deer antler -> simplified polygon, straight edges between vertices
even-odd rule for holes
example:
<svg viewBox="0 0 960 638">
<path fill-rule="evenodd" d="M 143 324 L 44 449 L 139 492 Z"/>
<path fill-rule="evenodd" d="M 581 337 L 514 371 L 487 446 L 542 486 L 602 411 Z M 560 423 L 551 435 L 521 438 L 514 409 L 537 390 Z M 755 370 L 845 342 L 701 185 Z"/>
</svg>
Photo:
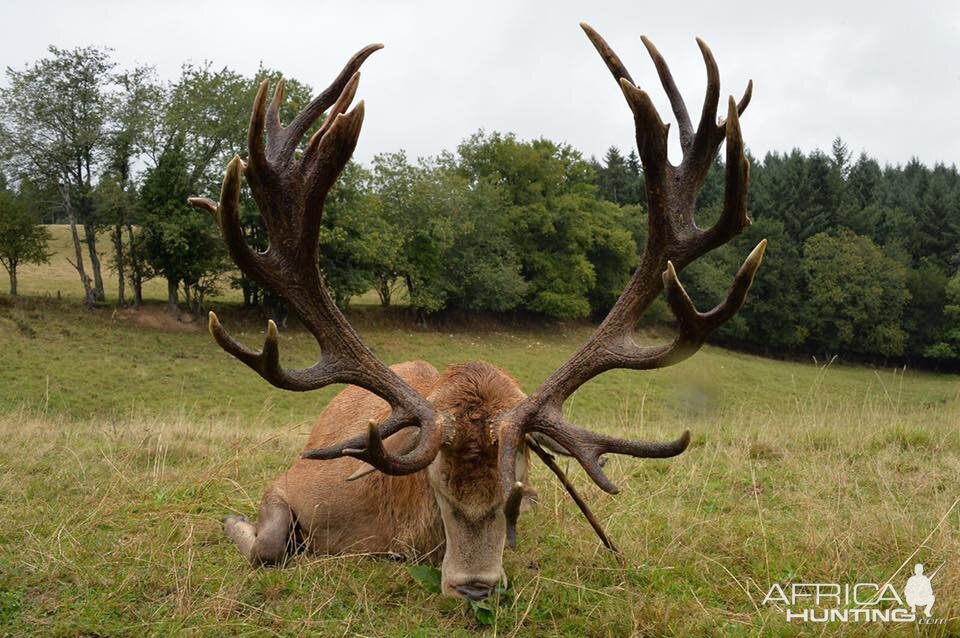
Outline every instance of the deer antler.
<svg viewBox="0 0 960 638">
<path fill-rule="evenodd" d="M 577 427 L 563 418 L 562 405 L 575 390 L 594 377 L 615 367 L 642 370 L 665 367 L 679 362 L 696 353 L 712 330 L 734 315 L 742 305 L 764 253 L 766 241 L 761 241 L 738 270 L 726 299 L 707 313 L 698 312 L 677 277 L 677 272 L 697 258 L 734 237 L 751 223 L 745 207 L 750 167 L 746 158 L 738 119 L 751 100 L 752 82 L 738 104 L 730 97 L 725 121 L 718 123 L 719 73 L 713 55 L 703 40 L 697 40 L 707 68 L 707 89 L 699 124 L 694 131 L 687 109 L 663 57 L 646 37 L 642 39 L 654 63 L 678 123 L 683 159 L 678 167 L 667 161 L 668 126 L 662 121 L 648 94 L 637 86 L 615 52 L 590 26 L 581 25 L 620 87 L 634 116 L 638 149 L 644 172 L 649 214 L 649 235 L 641 262 L 621 296 L 592 337 L 533 393 L 504 417 L 499 453 L 501 479 L 505 492 L 514 481 L 514 455 L 525 435 L 542 435 L 541 440 L 574 456 L 597 485 L 611 494 L 619 490 L 604 474 L 599 457 L 609 453 L 640 457 L 668 457 L 683 453 L 690 441 L 689 431 L 669 443 L 649 443 L 612 437 Z M 726 177 L 725 206 L 719 221 L 708 229 L 700 229 L 694 221 L 694 202 L 722 141 L 726 140 Z M 639 346 L 632 335 L 636 323 L 662 290 L 677 321 L 677 336 L 670 344 Z"/>
<path fill-rule="evenodd" d="M 219 345 L 275 386 L 293 391 L 309 391 L 335 383 L 355 384 L 380 396 L 392 406 L 391 416 L 378 427 L 371 427 L 367 434 L 328 449 L 307 451 L 308 458 L 356 457 L 389 474 L 408 474 L 426 467 L 436 455 L 442 441 L 442 421 L 430 404 L 367 349 L 334 303 L 319 270 L 318 240 L 325 197 L 349 160 L 356 145 L 364 116 L 363 101 L 348 111 L 359 84 L 359 68 L 369 55 L 383 46 L 378 44 L 367 46 L 352 57 L 332 84 L 304 108 L 287 127 L 282 124 L 279 114 L 284 92 L 284 80 L 279 80 L 272 101 L 267 105 L 268 81 L 262 82 L 254 102 L 248 136 L 249 157 L 245 164 L 237 155 L 227 166 L 219 202 L 204 198 L 190 198 L 190 203 L 214 214 L 232 258 L 246 275 L 284 298 L 321 346 L 320 360 L 305 370 L 288 370 L 280 367 L 277 326 L 269 321 L 263 349 L 257 353 L 240 344 L 223 328 L 215 314 L 210 312 L 209 330 Z M 239 219 L 241 174 L 245 177 L 267 227 L 270 243 L 265 252 L 254 251 L 246 242 Z M 415 447 L 398 456 L 390 456 L 381 441 L 409 425 L 421 429 Z M 330 108 L 327 118 L 306 144 L 301 157 L 297 149 L 307 130 Z"/>
</svg>

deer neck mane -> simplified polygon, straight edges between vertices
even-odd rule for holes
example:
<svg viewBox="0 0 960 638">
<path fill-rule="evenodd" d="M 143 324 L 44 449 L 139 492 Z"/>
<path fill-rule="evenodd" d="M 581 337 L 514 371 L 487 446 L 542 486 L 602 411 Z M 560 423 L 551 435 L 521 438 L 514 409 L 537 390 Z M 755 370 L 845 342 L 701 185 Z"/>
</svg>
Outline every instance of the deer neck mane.
<svg viewBox="0 0 960 638">
<path fill-rule="evenodd" d="M 380 473 L 376 474 L 377 487 L 380 492 L 378 522 L 390 536 L 390 551 L 411 559 L 424 559 L 438 563 L 442 558 L 445 541 L 444 530 L 439 508 L 425 470 L 404 476 L 390 476 Z"/>
</svg>

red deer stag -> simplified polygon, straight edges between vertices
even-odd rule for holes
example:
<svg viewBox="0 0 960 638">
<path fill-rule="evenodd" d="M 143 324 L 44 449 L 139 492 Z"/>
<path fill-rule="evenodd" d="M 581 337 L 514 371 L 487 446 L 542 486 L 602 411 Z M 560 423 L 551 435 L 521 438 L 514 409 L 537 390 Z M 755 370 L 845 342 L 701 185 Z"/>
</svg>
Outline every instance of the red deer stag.
<svg viewBox="0 0 960 638">
<path fill-rule="evenodd" d="M 511 376 L 481 361 L 451 366 L 442 375 L 424 361 L 387 367 L 367 348 L 335 305 L 318 269 L 318 236 L 325 197 L 353 153 L 364 116 L 363 102 L 347 111 L 359 84 L 358 68 L 380 45 L 367 46 L 352 58 L 334 82 L 285 127 L 278 118 L 284 94 L 282 79 L 267 106 L 267 81 L 260 85 L 249 126 L 247 162 L 235 157 L 227 167 L 219 202 L 195 197 L 190 202 L 214 214 L 232 258 L 245 274 L 282 297 L 320 344 L 319 362 L 304 370 L 290 370 L 280 367 L 276 324 L 269 322 L 262 351 L 254 352 L 233 339 L 210 312 L 209 330 L 220 346 L 278 388 L 304 392 L 336 383 L 350 384 L 322 412 L 299 459 L 265 491 L 256 524 L 236 515 L 225 518 L 225 532 L 253 565 L 279 563 L 296 547 L 329 554 L 348 552 L 392 553 L 409 557 L 442 556 L 443 593 L 478 600 L 506 579 L 501 566 L 504 544 L 513 544 L 532 449 L 559 476 L 606 545 L 614 548 L 544 447 L 575 458 L 598 486 L 611 494 L 618 491 L 600 467 L 603 454 L 664 458 L 682 453 L 689 443 L 689 431 L 670 443 L 650 443 L 616 438 L 581 428 L 563 419 L 562 404 L 577 388 L 601 373 L 614 368 L 655 369 L 678 363 L 696 352 L 710 332 L 740 309 L 761 260 L 766 242 L 761 242 L 742 265 L 724 302 L 706 313 L 697 312 L 676 274 L 695 259 L 739 234 L 750 222 L 746 212 L 748 172 L 738 118 L 750 100 L 750 85 L 739 105 L 730 98 L 726 120 L 718 124 L 719 75 L 709 47 L 697 40 L 707 67 L 707 92 L 696 131 L 663 57 L 644 37 L 678 122 L 683 161 L 676 167 L 667 160 L 667 128 L 646 93 L 638 88 L 614 52 L 588 25 L 581 25 L 617 81 L 634 115 L 638 148 L 644 171 L 649 214 L 649 238 L 639 265 L 624 292 L 593 336 L 534 392 L 527 396 Z M 697 227 L 693 215 L 696 197 L 723 139 L 726 143 L 726 204 L 720 220 L 707 230 Z M 634 324 L 662 290 L 677 320 L 677 337 L 664 345 L 640 346 L 633 339 Z M 271 244 L 264 252 L 256 252 L 247 245 L 237 217 L 243 174 L 266 224 Z M 301 139 L 328 108 L 327 118 L 301 149 Z"/>
</svg>

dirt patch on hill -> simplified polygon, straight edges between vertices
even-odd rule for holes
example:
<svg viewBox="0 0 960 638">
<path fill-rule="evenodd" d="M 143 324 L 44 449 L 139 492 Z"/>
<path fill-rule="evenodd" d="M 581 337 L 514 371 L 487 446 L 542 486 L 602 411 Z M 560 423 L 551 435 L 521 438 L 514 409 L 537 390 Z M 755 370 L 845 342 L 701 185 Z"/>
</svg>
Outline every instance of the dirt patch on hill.
<svg viewBox="0 0 960 638">
<path fill-rule="evenodd" d="M 187 313 L 181 313 L 177 316 L 170 314 L 164 306 L 142 306 L 141 308 L 118 311 L 118 317 L 144 328 L 165 332 L 186 333 L 195 333 L 204 330 L 206 326 L 206 322 Z"/>
</svg>

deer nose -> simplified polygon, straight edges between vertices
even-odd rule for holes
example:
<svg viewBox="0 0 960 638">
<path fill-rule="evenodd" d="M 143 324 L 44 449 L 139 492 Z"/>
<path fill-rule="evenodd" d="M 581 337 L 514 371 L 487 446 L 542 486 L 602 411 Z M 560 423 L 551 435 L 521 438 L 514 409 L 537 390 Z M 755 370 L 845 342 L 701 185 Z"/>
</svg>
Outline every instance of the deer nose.
<svg viewBox="0 0 960 638">
<path fill-rule="evenodd" d="M 472 601 L 479 601 L 488 597 L 491 593 L 493 589 L 490 585 L 479 582 L 473 582 L 453 587 L 455 591 L 462 596 Z"/>
</svg>

